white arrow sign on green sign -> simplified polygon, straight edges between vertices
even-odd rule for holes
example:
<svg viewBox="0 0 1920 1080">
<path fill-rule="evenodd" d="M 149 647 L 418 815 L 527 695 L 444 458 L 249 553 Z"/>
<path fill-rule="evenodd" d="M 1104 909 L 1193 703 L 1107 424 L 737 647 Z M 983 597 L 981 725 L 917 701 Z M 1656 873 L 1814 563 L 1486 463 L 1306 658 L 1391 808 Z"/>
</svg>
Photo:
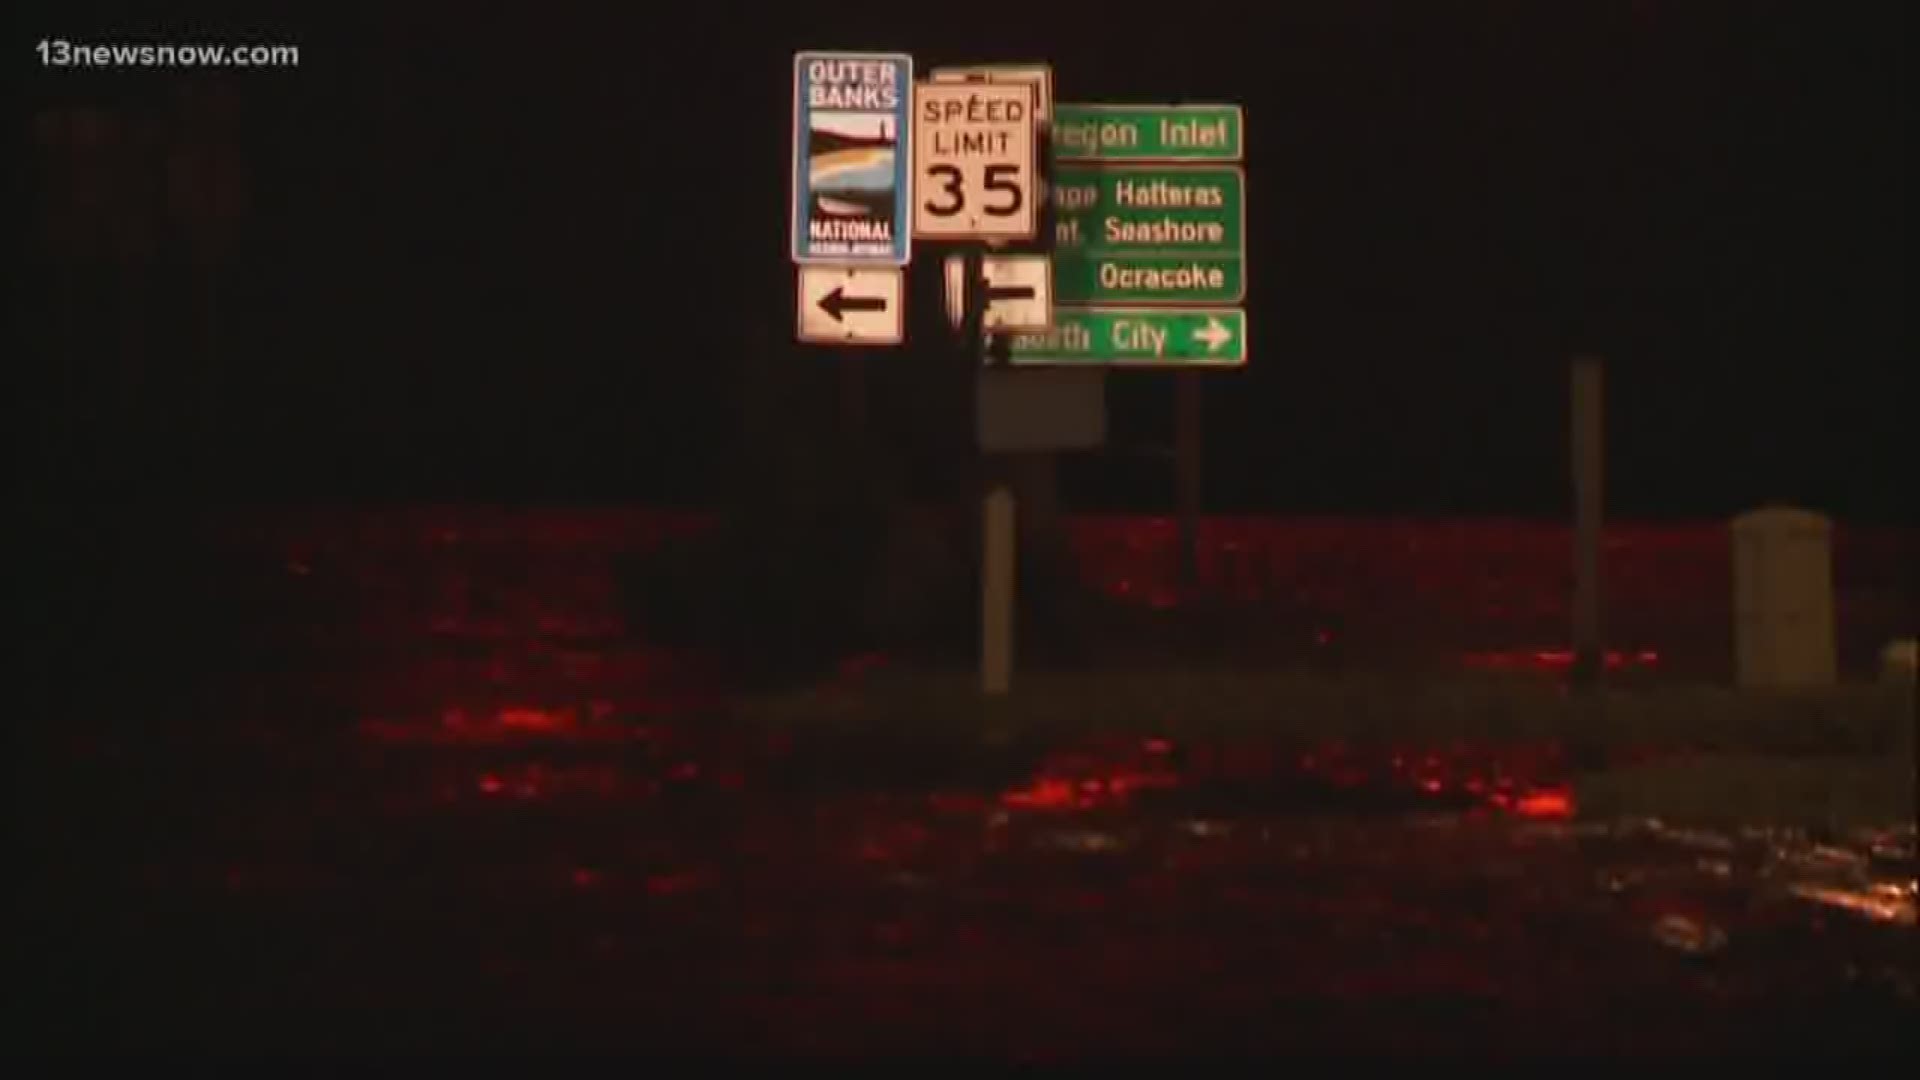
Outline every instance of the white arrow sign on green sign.
<svg viewBox="0 0 1920 1080">
<path fill-rule="evenodd" d="M 1048 332 L 1010 335 L 1009 362 L 1015 365 L 1071 366 L 1076 365 L 1188 367 L 1241 366 L 1247 361 L 1247 331 L 1245 311 L 1235 308 L 1184 310 L 1113 307 L 1055 309 L 1055 328 Z"/>
</svg>

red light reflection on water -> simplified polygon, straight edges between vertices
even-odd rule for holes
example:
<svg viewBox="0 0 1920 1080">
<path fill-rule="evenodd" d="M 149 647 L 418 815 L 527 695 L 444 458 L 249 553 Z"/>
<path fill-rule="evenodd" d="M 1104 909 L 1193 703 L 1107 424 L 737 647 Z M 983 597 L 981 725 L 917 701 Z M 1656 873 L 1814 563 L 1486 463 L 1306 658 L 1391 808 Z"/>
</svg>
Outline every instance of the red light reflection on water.
<svg viewBox="0 0 1920 1080">
<path fill-rule="evenodd" d="M 504 708 L 498 714 L 498 723 L 501 728 L 508 731 L 520 731 L 553 734 L 573 731 L 578 727 L 576 715 L 570 712 L 532 708 Z"/>
<path fill-rule="evenodd" d="M 1570 649 L 1524 649 L 1467 653 L 1463 658 L 1464 665 L 1471 669 L 1492 671 L 1529 669 L 1560 672 L 1570 669 L 1574 661 L 1574 654 Z M 1656 649 L 1641 649 L 1630 652 L 1611 650 L 1604 655 L 1607 670 L 1620 671 L 1630 668 L 1655 668 L 1661 665 L 1661 655 Z"/>
<path fill-rule="evenodd" d="M 681 895 L 699 890 L 708 884 L 709 876 L 706 872 L 699 870 L 687 870 L 677 872 L 656 874 L 649 876 L 646 881 L 646 890 L 650 895 L 659 896 Z"/>
<path fill-rule="evenodd" d="M 1533 790 L 1520 797 L 1513 805 L 1513 811 L 1519 816 L 1532 819 L 1552 820 L 1572 818 L 1576 807 L 1571 791 L 1563 786 Z"/>
<path fill-rule="evenodd" d="M 840 678 L 848 680 L 856 680 L 885 665 L 888 658 L 886 653 L 877 651 L 869 651 L 850 656 L 840 662 L 838 671 Z"/>
<path fill-rule="evenodd" d="M 1168 740 L 1151 738 L 1130 746 L 1110 741 L 1054 755 L 1021 786 L 1002 792 L 998 802 L 1008 809 L 1061 812 L 1124 805 L 1145 789 L 1199 789 L 1223 782 L 1237 786 L 1306 784 L 1347 794 L 1398 793 L 1455 807 L 1475 804 L 1533 819 L 1571 818 L 1576 810 L 1572 789 L 1560 779 L 1564 765 L 1560 746 L 1548 742 L 1476 747 L 1456 744 L 1448 747 L 1358 746 L 1330 740 L 1305 751 L 1258 744 L 1189 747 L 1184 764 L 1176 765 Z"/>
<path fill-rule="evenodd" d="M 1033 810 L 1066 810 L 1081 805 L 1080 797 L 1072 781 L 1054 777 L 1040 776 L 1026 787 L 1003 793 L 1001 800 L 1006 806 Z"/>
</svg>

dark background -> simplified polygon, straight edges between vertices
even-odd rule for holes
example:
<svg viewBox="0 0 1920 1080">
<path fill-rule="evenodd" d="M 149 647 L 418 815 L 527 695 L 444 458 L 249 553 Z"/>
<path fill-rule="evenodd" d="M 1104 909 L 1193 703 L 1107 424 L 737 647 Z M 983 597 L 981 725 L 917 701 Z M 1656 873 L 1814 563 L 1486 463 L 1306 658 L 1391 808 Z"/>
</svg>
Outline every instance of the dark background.
<svg viewBox="0 0 1920 1080">
<path fill-rule="evenodd" d="M 680 9 L 405 3 L 301 18 L 28 10 L 13 55 L 27 91 L 24 280 L 14 433 L 42 490 L 195 493 L 230 499 L 415 498 L 707 503 L 734 484 L 744 460 L 833 429 L 835 355 L 791 344 L 793 274 L 786 261 L 791 55 L 796 48 L 911 51 L 920 70 L 945 62 L 1051 60 L 1062 101 L 1239 101 L 1248 123 L 1251 367 L 1207 378 L 1208 509 L 1381 514 L 1559 514 L 1565 504 L 1565 359 L 1585 349 L 1609 358 L 1610 509 L 1623 516 L 1715 516 L 1778 497 L 1858 520 L 1915 520 L 1905 481 L 1904 35 L 1897 7 L 1715 3 L 1476 3 L 1184 6 L 1136 15 L 1075 5 L 947 9 L 864 6 Z M 32 114 L 83 103 L 167 126 L 193 73 L 40 69 L 34 41 L 229 40 L 300 45 L 299 68 L 224 72 L 252 206 L 220 263 L 225 341 L 216 406 L 201 410 L 180 373 L 197 369 L 185 234 L 162 223 L 150 261 L 153 379 L 127 417 L 98 408 L 112 354 L 82 341 L 111 307 L 111 259 L 80 275 L 73 324 L 51 318 L 60 288 L 42 231 L 65 185 L 60 156 L 33 141 Z M 1068 463 L 1068 504 L 1150 510 L 1171 505 L 1167 463 L 1107 453 Z M 871 355 L 879 447 L 933 425 L 897 420 L 938 338 L 922 303 L 914 348 Z M 1130 372 L 1110 381 L 1116 444 L 1165 443 L 1172 420 L 1167 378 Z"/>
</svg>

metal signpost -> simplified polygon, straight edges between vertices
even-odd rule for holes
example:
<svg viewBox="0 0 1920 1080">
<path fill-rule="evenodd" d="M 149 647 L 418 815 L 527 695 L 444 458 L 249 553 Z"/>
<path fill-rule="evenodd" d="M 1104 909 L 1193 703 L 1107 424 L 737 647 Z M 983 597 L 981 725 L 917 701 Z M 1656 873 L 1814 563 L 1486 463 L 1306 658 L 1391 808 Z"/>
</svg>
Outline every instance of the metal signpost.
<svg viewBox="0 0 1920 1080">
<path fill-rule="evenodd" d="M 1023 69 L 951 69 L 915 89 L 915 173 L 921 192 L 915 207 L 915 233 L 922 240 L 965 241 L 968 245 L 946 261 L 945 280 L 949 316 L 959 331 L 962 354 L 988 363 L 990 333 L 1014 326 L 1044 328 L 1051 324 L 1052 269 L 1046 255 L 989 254 L 986 247 L 1040 240 L 1044 192 L 1040 187 L 1041 135 L 1051 96 L 1051 69 L 1033 64 Z M 1011 491 L 996 486 L 983 503 L 982 690 L 991 695 L 1007 693 L 1011 671 L 1016 509 Z M 984 381 L 998 373 L 981 370 L 975 420 L 983 449 L 989 449 L 1003 405 L 984 391 Z"/>
<path fill-rule="evenodd" d="M 1243 112 L 1235 105 L 1061 105 L 1054 110 L 1056 288 L 1061 301 L 1077 307 L 1058 316 L 1051 334 L 1015 340 L 1008 357 L 1013 364 L 1136 366 L 1177 369 L 1175 415 L 1176 480 L 1182 576 L 1187 586 L 1197 585 L 1203 409 L 1198 369 L 1242 366 L 1247 360 L 1245 311 L 1236 307 L 1246 295 Z"/>
<path fill-rule="evenodd" d="M 797 266 L 796 334 L 802 342 L 851 346 L 890 346 L 904 341 L 903 268 L 911 261 L 913 176 L 911 171 L 913 60 L 905 53 L 802 51 L 794 55 L 793 72 L 789 223 L 791 259 Z M 850 439 L 861 440 L 866 423 L 864 370 L 860 357 L 851 350 L 837 358 L 843 429 Z"/>
<path fill-rule="evenodd" d="M 1199 384 L 1193 372 L 1243 367 L 1248 357 L 1243 113 L 1234 105 L 1091 105 L 1058 103 L 1048 64 L 991 64 L 939 69 L 915 84 L 911 56 L 890 53 L 801 52 L 794 59 L 792 256 L 797 272 L 796 333 L 803 343 L 894 346 L 906 341 L 904 273 L 915 240 L 950 246 L 942 266 L 947 313 L 963 352 L 980 363 L 975 423 L 982 449 L 1050 465 L 1054 449 L 1101 444 L 1105 438 L 1104 372 L 1113 368 L 1159 368 L 1181 372 L 1176 390 L 1182 537 L 1191 569 L 1198 508 Z M 989 694 L 1006 693 L 1011 677 L 1015 506 L 1009 491 L 997 486 L 984 503 L 982 687 Z M 857 381 L 852 354 L 841 367 Z"/>
</svg>

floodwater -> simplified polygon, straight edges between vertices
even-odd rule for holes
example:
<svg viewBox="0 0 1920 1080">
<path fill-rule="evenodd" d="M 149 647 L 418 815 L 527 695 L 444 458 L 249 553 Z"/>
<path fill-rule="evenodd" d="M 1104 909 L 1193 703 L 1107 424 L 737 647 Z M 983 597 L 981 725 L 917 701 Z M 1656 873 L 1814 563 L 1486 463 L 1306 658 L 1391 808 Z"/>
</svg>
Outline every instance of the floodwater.
<svg viewBox="0 0 1920 1080">
<path fill-rule="evenodd" d="M 229 536 L 204 604 L 254 620 L 230 632 L 195 631 L 191 647 L 223 646 L 218 662 L 166 644 L 163 612 L 145 633 L 162 659 L 76 694 L 103 715 L 46 736 L 46 758 L 15 794 L 28 824 L 16 996 L 33 1044 L 62 1047 L 533 1049 L 579 1047 L 729 1056 L 929 1056 L 1023 1060 L 1335 1053 L 1538 1055 L 1905 1048 L 1920 1014 L 1912 828 L 1833 835 L 1582 818 L 1555 744 L 1443 747 L 1260 743 L 1186 745 L 1169 737 L 1091 739 L 1074 745 L 931 744 L 907 738 L 783 735 L 734 723 L 704 662 L 631 641 L 602 570 L 616 538 L 685 523 L 534 518 L 507 522 L 422 514 L 409 519 L 275 521 Z"/>
</svg>

